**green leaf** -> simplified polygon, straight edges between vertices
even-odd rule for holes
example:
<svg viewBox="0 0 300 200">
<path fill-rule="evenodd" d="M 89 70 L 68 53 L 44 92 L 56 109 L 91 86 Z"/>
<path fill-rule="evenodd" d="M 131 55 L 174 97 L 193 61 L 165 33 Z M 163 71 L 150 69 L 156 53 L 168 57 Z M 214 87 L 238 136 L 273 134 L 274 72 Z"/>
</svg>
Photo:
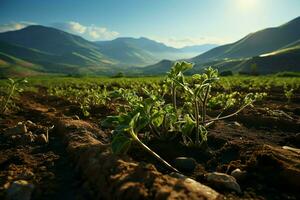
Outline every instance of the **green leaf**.
<svg viewBox="0 0 300 200">
<path fill-rule="evenodd" d="M 10 83 L 10 84 L 14 84 L 15 82 L 13 79 L 9 78 L 8 79 Z"/>
<path fill-rule="evenodd" d="M 164 113 L 162 111 L 158 111 L 151 117 L 152 119 L 152 123 L 155 124 L 153 125 L 157 127 L 161 126 L 162 122 L 163 124 L 164 117 Z"/>
<path fill-rule="evenodd" d="M 135 126 L 134 130 L 136 131 L 134 132 L 138 132 L 146 126 L 147 126 L 147 123 L 148 125 L 150 121 L 149 117 L 144 115 L 145 116 L 142 116 L 140 115 L 138 122 Z"/>
<path fill-rule="evenodd" d="M 139 111 L 131 120 L 129 124 L 130 128 L 134 129 L 137 125 L 138 120 L 140 116 L 140 115 Z"/>
<path fill-rule="evenodd" d="M 192 68 L 194 64 L 193 63 L 189 63 L 184 61 L 182 62 L 178 62 L 174 63 L 174 64 L 171 68 L 170 72 L 168 73 L 168 77 L 174 77 L 179 75 L 187 70 Z"/>
<path fill-rule="evenodd" d="M 116 135 L 113 139 L 111 145 L 112 150 L 114 154 L 125 154 L 129 149 L 131 145 L 132 141 L 133 140 L 123 135 Z"/>
<path fill-rule="evenodd" d="M 204 81 L 203 84 L 208 84 L 206 83 L 210 84 L 215 82 L 219 80 L 219 78 L 217 77 L 212 77 L 214 78 L 210 78 Z"/>
<path fill-rule="evenodd" d="M 108 116 L 102 121 L 101 122 L 101 126 L 106 127 L 104 128 L 109 128 L 114 126 L 120 123 L 121 119 L 121 117 L 119 116 Z"/>
<path fill-rule="evenodd" d="M 182 63 L 181 61 L 181 67 L 180 65 L 181 72 L 183 72 L 192 68 L 193 68 L 193 65 L 195 64 L 183 61 Z"/>
<path fill-rule="evenodd" d="M 188 114 L 187 113 L 184 117 L 184 123 L 182 129 L 182 133 L 185 135 L 189 136 L 192 132 L 195 126 L 195 120 L 194 122 Z"/>
</svg>

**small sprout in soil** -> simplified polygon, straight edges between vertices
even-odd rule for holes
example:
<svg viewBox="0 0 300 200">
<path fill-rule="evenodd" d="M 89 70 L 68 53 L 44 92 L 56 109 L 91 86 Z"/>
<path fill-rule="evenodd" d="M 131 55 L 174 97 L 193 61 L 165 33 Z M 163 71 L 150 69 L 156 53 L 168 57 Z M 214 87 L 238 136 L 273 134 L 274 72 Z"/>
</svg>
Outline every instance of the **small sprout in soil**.
<svg viewBox="0 0 300 200">
<path fill-rule="evenodd" d="M 287 102 L 290 103 L 291 103 L 291 101 L 294 95 L 294 89 L 292 88 L 289 89 L 286 85 L 284 88 L 284 94 L 287 99 Z"/>
<path fill-rule="evenodd" d="M 174 64 L 160 88 L 154 87 L 143 87 L 140 91 L 136 86 L 129 89 L 121 88 L 112 94 L 122 102 L 118 108 L 119 115 L 115 116 L 109 116 L 102 122 L 102 126 L 106 126 L 114 128 L 114 134 L 112 144 L 112 150 L 116 153 L 125 153 L 130 147 L 133 141 L 155 157 L 172 171 L 178 171 L 165 161 L 158 155 L 146 146 L 141 140 L 145 141 L 154 137 L 163 140 L 171 140 L 175 138 L 181 138 L 184 145 L 206 149 L 207 145 L 207 136 L 208 132 L 207 128 L 212 124 L 217 121 L 229 118 L 237 114 L 247 107 L 252 106 L 254 102 L 264 97 L 266 93 L 254 93 L 244 94 L 236 92 L 224 95 L 216 94 L 211 92 L 213 88 L 219 80 L 218 71 L 210 67 L 204 70 L 204 74 L 193 74 L 191 81 L 187 81 L 184 72 L 192 68 L 193 64 L 185 62 L 179 62 Z M 220 112 L 218 115 L 213 117 L 209 116 L 207 111 L 211 105 L 218 105 Z M 168 99 L 164 96 L 171 97 L 171 103 L 167 103 Z M 228 114 L 229 107 L 233 111 Z M 137 136 L 140 131 L 140 135 L 141 139 Z M 159 91 L 164 91 L 163 94 Z"/>
<path fill-rule="evenodd" d="M 7 79 L 9 80 L 8 87 L 8 92 L 5 98 L 4 99 L 1 103 L 0 110 L 0 114 L 3 114 L 6 110 L 9 103 L 9 102 L 13 96 L 14 92 L 17 91 L 21 92 L 22 90 L 23 89 L 18 86 L 22 86 L 21 85 L 28 82 L 25 78 L 15 80 L 10 78 Z"/>
<path fill-rule="evenodd" d="M 123 152 L 128 150 L 132 142 L 136 142 L 140 147 L 149 153 L 153 156 L 163 164 L 170 170 L 173 171 L 178 172 L 178 170 L 173 167 L 147 146 L 138 138 L 138 134 L 137 130 L 141 129 L 142 127 L 137 124 L 141 124 L 139 122 L 140 113 L 137 113 L 131 120 L 128 127 L 123 130 L 129 134 L 129 138 L 124 135 L 118 135 L 113 138 L 112 145 L 112 149 L 114 153 L 119 154 Z"/>
</svg>

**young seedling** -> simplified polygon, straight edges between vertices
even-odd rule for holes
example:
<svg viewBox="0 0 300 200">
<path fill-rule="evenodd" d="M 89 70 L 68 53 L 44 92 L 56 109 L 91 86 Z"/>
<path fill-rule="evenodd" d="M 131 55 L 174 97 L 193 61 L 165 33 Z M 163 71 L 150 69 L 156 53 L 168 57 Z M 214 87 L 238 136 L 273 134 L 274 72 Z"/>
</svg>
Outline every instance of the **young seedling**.
<svg viewBox="0 0 300 200">
<path fill-rule="evenodd" d="M 211 68 L 208 68 L 203 75 L 197 74 L 193 76 L 194 81 L 196 81 L 196 83 L 193 88 L 186 82 L 184 78 L 177 79 L 172 77 L 172 81 L 178 86 L 180 86 L 186 91 L 189 98 L 192 102 L 191 101 L 193 108 L 194 106 L 194 113 L 190 115 L 193 116 L 195 124 L 196 133 L 195 138 L 195 145 L 200 146 L 206 141 L 206 138 L 207 132 L 205 128 L 206 124 L 205 125 L 206 117 L 207 101 L 211 90 L 212 84 L 218 80 L 217 73 L 217 71 Z M 185 65 L 190 65 L 188 66 L 192 65 L 188 63 L 183 63 Z M 189 119 L 189 115 L 184 118 Z M 193 120 L 190 117 L 189 121 Z M 191 131 L 193 130 L 191 129 L 187 129 Z M 200 139 L 200 135 L 201 133 L 201 137 Z"/>
<path fill-rule="evenodd" d="M 128 127 L 123 130 L 128 133 L 130 137 L 126 137 L 124 134 L 115 136 L 112 142 L 112 148 L 113 152 L 118 154 L 119 153 L 126 152 L 129 148 L 132 142 L 136 143 L 143 149 L 153 156 L 170 170 L 175 172 L 179 171 L 173 167 L 166 161 L 153 151 L 141 141 L 138 137 L 138 133 L 137 131 L 145 125 L 140 126 L 138 125 L 139 121 L 140 113 L 137 113 L 131 120 Z"/>
<path fill-rule="evenodd" d="M 167 85 L 170 85 L 172 99 L 172 103 L 175 110 L 177 110 L 176 93 L 176 89 L 177 85 L 175 84 L 174 80 L 181 82 L 185 81 L 184 80 L 184 76 L 183 73 L 193 67 L 193 64 L 191 63 L 186 62 L 182 61 L 184 62 L 177 62 L 172 66 L 170 71 L 167 76 L 166 81 L 165 81 Z"/>
<path fill-rule="evenodd" d="M 211 90 L 215 83 L 219 81 L 218 75 L 218 71 L 212 68 L 207 68 L 203 74 L 195 74 L 192 78 L 193 85 L 186 81 L 183 72 L 192 68 L 193 64 L 184 62 L 174 64 L 166 79 L 165 84 L 163 84 L 160 91 L 166 91 L 166 89 L 171 92 L 172 103 L 167 104 L 164 99 L 164 92 L 161 94 L 156 86 L 151 89 L 147 86 L 141 87 L 145 89 L 138 90 L 134 85 L 131 89 L 120 89 L 113 93 L 122 103 L 118 109 L 120 115 L 114 116 L 109 116 L 102 122 L 102 126 L 114 127 L 114 137 L 111 145 L 114 153 L 125 153 L 130 147 L 133 142 L 137 144 L 143 149 L 153 156 L 162 163 L 169 169 L 173 171 L 178 171 L 164 160 L 141 141 L 138 134 L 141 130 L 143 134 L 143 139 L 153 136 L 160 139 L 172 139 L 179 134 L 182 136 L 184 144 L 189 145 L 193 145 L 199 147 L 207 147 L 207 127 L 216 121 L 229 118 L 237 114 L 263 96 L 262 94 L 249 94 L 245 96 L 243 100 L 238 102 L 242 102 L 237 110 L 231 114 L 223 116 L 224 111 L 233 105 L 236 101 L 233 99 L 234 95 L 240 95 L 240 93 L 236 93 L 229 95 L 223 95 L 214 99 L 218 102 L 221 102 L 222 111 L 215 117 L 210 117 L 207 113 L 209 99 L 212 97 Z M 176 94 L 179 90 L 181 93 L 181 98 L 183 101 L 183 106 L 178 108 Z M 139 96 L 141 91 L 144 96 Z"/>
<path fill-rule="evenodd" d="M 244 99 L 243 103 L 238 110 L 231 114 L 224 116 L 222 116 L 224 109 L 217 117 L 213 118 L 207 115 L 208 100 L 211 95 L 210 93 L 212 88 L 213 84 L 219 80 L 217 70 L 210 67 L 204 70 L 206 71 L 202 74 L 197 74 L 193 75 L 193 80 L 196 84 L 191 85 L 186 82 L 184 78 L 178 79 L 172 77 L 172 81 L 179 87 L 180 85 L 186 93 L 187 99 L 190 99 L 191 102 L 185 103 L 190 107 L 192 107 L 193 113 L 189 113 L 184 116 L 184 119 L 181 123 L 183 124 L 182 129 L 184 141 L 195 145 L 199 147 L 203 146 L 207 141 L 207 127 L 216 121 L 229 118 L 237 114 L 247 107 L 253 104 L 258 99 L 262 98 L 263 94 L 255 94 L 249 93 Z M 195 128 L 195 142 L 189 136 Z"/>
<path fill-rule="evenodd" d="M 294 95 L 294 89 L 292 88 L 288 89 L 288 88 L 286 85 L 284 88 L 284 92 L 286 99 L 287 97 L 288 103 L 291 103 L 291 101 Z"/>
<path fill-rule="evenodd" d="M 21 89 L 17 87 L 24 83 L 27 83 L 27 80 L 25 78 L 16 80 L 14 80 L 10 78 L 8 78 L 9 82 L 8 85 L 8 89 L 9 87 L 8 93 L 3 102 L 1 103 L 0 114 L 3 114 L 6 110 L 9 102 L 13 95 L 16 90 L 20 90 Z"/>
</svg>

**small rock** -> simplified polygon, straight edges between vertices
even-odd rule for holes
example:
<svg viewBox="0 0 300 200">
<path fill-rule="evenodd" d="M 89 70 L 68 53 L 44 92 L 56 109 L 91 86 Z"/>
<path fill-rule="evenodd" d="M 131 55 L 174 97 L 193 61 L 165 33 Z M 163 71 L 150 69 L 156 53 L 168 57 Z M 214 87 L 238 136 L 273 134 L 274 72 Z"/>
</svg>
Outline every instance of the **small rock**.
<svg viewBox="0 0 300 200">
<path fill-rule="evenodd" d="M 214 173 L 210 173 L 206 174 L 206 178 L 209 183 L 214 187 L 221 189 L 227 189 L 235 191 L 238 193 L 241 193 L 241 190 L 239 185 L 234 177 L 223 173 L 213 172 Z"/>
<path fill-rule="evenodd" d="M 29 200 L 31 199 L 31 195 L 34 189 L 34 185 L 29 183 L 25 180 L 17 180 L 19 181 L 14 181 L 10 186 L 7 191 L 7 199 L 10 200 Z"/>
<path fill-rule="evenodd" d="M 236 180 L 240 181 L 244 180 L 247 174 L 247 172 L 246 171 L 242 171 L 238 168 L 236 169 L 231 172 L 231 176 L 233 176 Z"/>
<path fill-rule="evenodd" d="M 3 188 L 7 190 L 10 186 L 10 183 L 8 182 L 4 184 Z"/>
<path fill-rule="evenodd" d="M 211 188 L 196 181 L 190 178 L 186 178 L 184 179 L 179 179 L 175 187 L 177 186 L 180 188 L 185 187 L 190 189 L 188 190 L 192 193 L 197 194 L 201 194 L 201 198 L 197 197 L 200 199 L 214 200 L 219 199 L 225 199 L 219 193 Z M 176 197 L 172 198 L 167 198 L 170 199 L 176 199 Z M 195 195 L 193 199 L 197 199 L 195 197 Z M 178 199 L 180 199 L 179 197 Z"/>
<path fill-rule="evenodd" d="M 300 154 L 300 149 L 291 147 L 289 146 L 284 146 L 281 148 L 292 151 L 296 153 Z"/>
<path fill-rule="evenodd" d="M 36 142 L 39 144 L 44 144 L 48 143 L 48 140 L 45 134 L 39 134 L 41 135 L 37 135 L 35 139 L 35 143 Z"/>
<path fill-rule="evenodd" d="M 241 127 L 241 124 L 236 121 L 234 123 L 235 126 L 240 127 Z"/>
<path fill-rule="evenodd" d="M 75 115 L 71 117 L 73 118 L 71 119 L 76 120 L 80 120 L 79 116 L 77 115 Z"/>
<path fill-rule="evenodd" d="M 185 175 L 175 172 L 173 172 L 169 174 L 170 176 L 175 178 L 182 179 L 186 179 L 187 177 Z"/>
<path fill-rule="evenodd" d="M 185 157 L 177 157 L 174 161 L 174 167 L 178 169 L 179 171 L 190 172 L 194 171 L 195 168 L 197 164 L 198 163 L 194 160 L 196 159 Z"/>
</svg>

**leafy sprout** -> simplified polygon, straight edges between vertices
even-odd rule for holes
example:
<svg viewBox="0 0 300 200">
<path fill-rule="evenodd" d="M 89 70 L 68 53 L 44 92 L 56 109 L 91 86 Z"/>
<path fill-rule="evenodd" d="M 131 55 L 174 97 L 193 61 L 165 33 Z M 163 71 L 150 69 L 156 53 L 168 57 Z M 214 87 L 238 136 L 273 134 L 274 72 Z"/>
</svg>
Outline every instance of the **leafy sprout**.
<svg viewBox="0 0 300 200">
<path fill-rule="evenodd" d="M 167 73 L 167 77 L 165 81 L 166 85 L 170 85 L 172 100 L 173 106 L 175 110 L 177 109 L 176 96 L 176 87 L 177 87 L 173 80 L 175 80 L 179 82 L 184 82 L 184 77 L 183 73 L 193 67 L 193 64 L 191 63 L 186 62 L 182 61 L 184 62 L 176 62 L 171 68 L 170 72 Z"/>
<path fill-rule="evenodd" d="M 23 90 L 20 86 L 25 83 L 28 83 L 27 79 L 25 78 L 18 79 L 14 80 L 15 79 L 8 78 L 8 93 L 4 99 L 1 103 L 0 112 L 0 114 L 3 114 L 6 110 L 9 103 L 15 91 L 22 92 Z"/>
<path fill-rule="evenodd" d="M 133 116 L 129 123 L 128 127 L 124 128 L 123 131 L 130 135 L 127 138 L 124 134 L 124 133 L 116 135 L 113 139 L 112 144 L 112 149 L 114 153 L 119 154 L 127 151 L 132 143 L 135 142 L 144 150 L 151 154 L 153 156 L 163 164 L 170 170 L 173 171 L 178 172 L 178 170 L 173 167 L 167 162 L 142 142 L 138 137 L 138 131 L 144 127 L 145 125 L 143 122 L 139 124 L 140 120 L 140 113 L 138 113 L 134 116 Z"/>
<path fill-rule="evenodd" d="M 170 169 L 174 171 L 176 170 L 145 145 L 142 141 L 149 133 L 150 137 L 155 137 L 164 140 L 170 140 L 179 135 L 182 137 L 182 142 L 186 145 L 191 145 L 205 148 L 207 145 L 208 127 L 217 121 L 229 118 L 237 114 L 247 107 L 252 106 L 254 102 L 264 97 L 265 93 L 251 93 L 244 95 L 238 92 L 227 94 L 212 93 L 212 88 L 220 82 L 218 71 L 212 67 L 206 68 L 202 74 L 194 74 L 189 82 L 183 73 L 193 67 L 193 63 L 183 62 L 177 62 L 172 67 L 161 87 L 155 86 L 143 86 L 138 93 L 134 88 L 130 89 L 121 88 L 114 92 L 114 97 L 119 99 L 123 103 L 118 107 L 119 115 L 115 116 L 108 116 L 102 123 L 103 126 L 108 126 L 114 128 L 112 147 L 113 152 L 118 153 L 125 153 L 130 147 L 133 142 L 137 143 L 141 147 L 159 160 Z M 218 105 L 221 109 L 219 114 L 214 117 L 207 115 L 207 109 L 213 105 Z M 168 103 L 164 95 L 167 90 L 171 95 L 171 103 Z M 235 112 L 225 115 L 222 114 L 230 108 L 235 108 Z"/>
<path fill-rule="evenodd" d="M 291 103 L 291 101 L 294 95 L 294 88 L 291 87 L 290 89 L 285 83 L 284 88 L 284 94 L 288 101 L 288 103 Z"/>
</svg>

